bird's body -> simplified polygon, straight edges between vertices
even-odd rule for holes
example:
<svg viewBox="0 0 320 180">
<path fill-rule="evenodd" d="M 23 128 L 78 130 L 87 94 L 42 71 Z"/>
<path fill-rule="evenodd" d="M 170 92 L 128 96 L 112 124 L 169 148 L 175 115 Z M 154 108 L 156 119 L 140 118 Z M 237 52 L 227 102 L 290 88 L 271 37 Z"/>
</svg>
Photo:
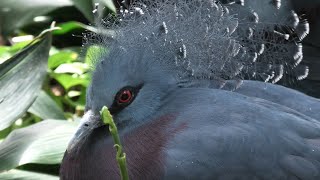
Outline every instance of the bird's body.
<svg viewBox="0 0 320 180">
<path fill-rule="evenodd" d="M 116 161 L 112 138 L 108 133 L 108 128 L 102 124 L 98 112 L 104 105 L 109 108 L 118 127 L 127 158 L 130 179 L 168 179 L 261 180 L 320 180 L 320 100 L 282 86 L 249 80 L 240 81 L 239 77 L 261 76 L 263 80 L 278 81 L 284 77 L 296 75 L 298 79 L 305 77 L 306 69 L 302 69 L 301 73 L 291 73 L 299 66 L 301 53 L 299 42 L 295 38 L 304 36 L 306 32 L 294 26 L 290 30 L 293 40 L 278 34 L 267 28 L 274 28 L 274 24 L 257 25 L 257 19 L 248 11 L 254 21 L 241 19 L 247 12 L 239 5 L 229 3 L 230 12 L 239 11 L 239 23 L 233 20 L 234 16 L 222 5 L 213 1 L 200 1 L 196 0 L 189 3 L 178 0 L 176 4 L 159 1 L 155 9 L 148 9 L 144 6 L 132 7 L 139 13 L 132 19 L 126 20 L 126 13 L 121 14 L 130 31 L 116 25 L 119 35 L 111 46 L 107 54 L 102 53 L 101 60 L 97 64 L 87 96 L 86 112 L 78 131 L 68 147 L 62 163 L 60 176 L 62 180 L 74 180 L 119 179 L 120 175 Z M 251 37 L 252 43 L 241 38 L 244 29 L 251 25 L 256 28 Z M 185 27 L 190 30 L 200 28 L 198 36 L 191 37 Z M 266 27 L 264 36 L 259 33 L 262 27 Z M 208 22 L 220 22 L 211 26 Z M 306 23 L 302 23 L 300 28 L 305 28 Z"/>
<path fill-rule="evenodd" d="M 159 113 L 150 118 L 145 119 L 143 124 L 127 131 L 122 134 L 123 142 L 127 156 L 130 179 L 233 179 L 230 177 L 236 177 L 244 179 L 263 179 L 286 180 L 297 179 L 315 180 L 320 178 L 320 124 L 319 120 L 314 119 L 287 107 L 258 98 L 253 98 L 235 93 L 205 88 L 200 89 L 189 88 L 191 89 L 180 89 L 169 94 L 164 100 L 164 106 L 158 109 Z M 120 179 L 119 173 L 115 158 L 115 152 L 112 139 L 107 133 L 107 128 L 102 127 L 95 130 L 91 135 L 87 144 L 76 154 L 72 156 L 67 154 L 67 163 L 63 166 L 69 172 L 62 171 L 64 175 L 61 179 L 102 179 L 102 177 L 109 179 Z M 191 102 L 183 102 L 184 98 L 197 97 Z"/>
</svg>

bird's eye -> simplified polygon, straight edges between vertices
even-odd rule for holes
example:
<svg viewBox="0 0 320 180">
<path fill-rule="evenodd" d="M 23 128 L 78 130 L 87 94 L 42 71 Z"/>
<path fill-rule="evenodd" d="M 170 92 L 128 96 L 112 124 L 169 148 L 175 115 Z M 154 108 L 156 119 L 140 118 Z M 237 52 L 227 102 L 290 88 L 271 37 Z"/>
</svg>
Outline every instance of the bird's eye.
<svg viewBox="0 0 320 180">
<path fill-rule="evenodd" d="M 134 95 L 132 91 L 128 89 L 125 89 L 121 91 L 120 92 L 117 98 L 118 105 L 119 104 L 123 104 L 130 103 L 132 101 L 133 97 L 133 95 Z"/>
<path fill-rule="evenodd" d="M 142 84 L 134 87 L 130 86 L 123 87 L 121 90 L 120 89 L 116 95 L 113 103 L 109 109 L 111 114 L 115 114 L 122 110 L 124 108 L 131 104 L 133 102 L 139 91 L 142 87 Z"/>
</svg>

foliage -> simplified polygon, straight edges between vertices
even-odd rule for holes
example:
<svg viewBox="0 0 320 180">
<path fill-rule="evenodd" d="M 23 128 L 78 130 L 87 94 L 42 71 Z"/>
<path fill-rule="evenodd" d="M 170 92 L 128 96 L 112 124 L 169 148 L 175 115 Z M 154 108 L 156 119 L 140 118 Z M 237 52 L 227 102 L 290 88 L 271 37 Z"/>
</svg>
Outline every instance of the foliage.
<svg viewBox="0 0 320 180">
<path fill-rule="evenodd" d="M 111 0 L 60 0 L 56 1 L 32 0 L 0 1 L 0 21 L 3 25 L 0 29 L 0 149 L 0 179 L 58 179 L 59 164 L 61 161 L 68 142 L 76 129 L 79 119 L 83 115 L 85 104 L 85 94 L 90 81 L 91 65 L 90 59 L 96 51 L 88 51 L 82 50 L 79 40 L 83 31 L 96 31 L 93 26 L 85 25 L 89 22 L 93 23 L 94 19 L 92 11 L 97 1 L 100 5 L 108 7 L 106 13 L 114 12 L 115 8 Z M 59 30 L 52 31 L 43 31 L 52 21 L 57 21 Z M 70 15 L 69 11 L 76 12 Z"/>
</svg>

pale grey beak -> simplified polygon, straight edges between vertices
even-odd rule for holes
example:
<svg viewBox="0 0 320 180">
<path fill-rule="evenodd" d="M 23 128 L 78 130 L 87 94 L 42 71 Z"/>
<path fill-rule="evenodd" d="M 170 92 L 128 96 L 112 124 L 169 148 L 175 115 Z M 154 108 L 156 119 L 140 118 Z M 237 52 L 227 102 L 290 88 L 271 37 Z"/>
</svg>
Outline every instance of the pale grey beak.
<svg viewBox="0 0 320 180">
<path fill-rule="evenodd" d="M 102 121 L 101 122 L 100 114 L 96 114 L 90 110 L 86 112 L 82 118 L 76 132 L 69 142 L 67 149 L 68 152 L 71 152 L 74 148 L 83 146 L 84 141 L 85 143 L 87 139 L 94 129 L 95 129 L 104 125 Z"/>
</svg>

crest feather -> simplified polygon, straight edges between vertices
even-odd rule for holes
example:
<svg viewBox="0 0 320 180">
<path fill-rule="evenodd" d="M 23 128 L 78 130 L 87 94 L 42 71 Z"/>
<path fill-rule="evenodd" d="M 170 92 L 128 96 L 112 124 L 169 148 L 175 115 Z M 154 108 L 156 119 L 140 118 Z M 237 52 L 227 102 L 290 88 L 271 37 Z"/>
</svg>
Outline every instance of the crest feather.
<svg viewBox="0 0 320 180">
<path fill-rule="evenodd" d="M 307 21 L 299 16 L 279 0 L 260 1 L 254 0 L 195 0 L 191 1 L 185 0 L 156 0 L 146 4 L 137 0 L 127 7 L 121 7 L 117 16 L 110 16 L 102 21 L 102 28 L 114 30 L 113 40 L 98 33 L 87 35 L 87 44 L 98 43 L 103 44 L 111 51 L 119 48 L 127 51 L 143 49 L 153 54 L 154 59 L 145 59 L 149 61 L 156 60 L 169 67 L 182 79 L 196 80 L 215 79 L 219 82 L 226 80 L 252 79 L 275 83 L 282 79 L 294 77 L 297 81 L 306 78 L 308 74 L 308 67 L 300 65 L 303 55 L 301 42 L 309 32 L 309 25 Z M 268 14 L 263 13 L 261 9 L 256 8 L 261 6 L 268 9 Z M 255 5 L 260 2 L 260 6 Z"/>
</svg>

